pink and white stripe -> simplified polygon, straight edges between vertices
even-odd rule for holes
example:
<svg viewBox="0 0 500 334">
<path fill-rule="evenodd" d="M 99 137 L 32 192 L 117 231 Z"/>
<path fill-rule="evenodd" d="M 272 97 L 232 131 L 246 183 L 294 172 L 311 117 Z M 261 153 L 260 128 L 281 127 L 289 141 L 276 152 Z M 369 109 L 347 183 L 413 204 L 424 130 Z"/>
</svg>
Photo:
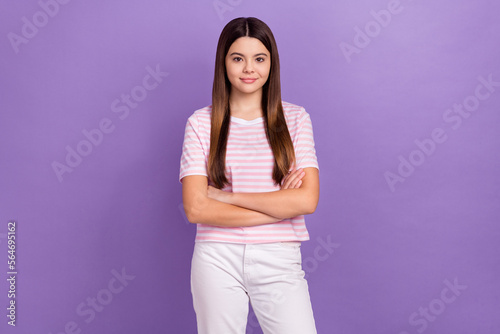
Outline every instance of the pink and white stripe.
<svg viewBox="0 0 500 334">
<path fill-rule="evenodd" d="M 236 192 L 267 192 L 279 190 L 279 186 L 273 184 L 272 173 L 274 162 L 273 154 L 265 134 L 265 125 L 263 116 L 250 121 L 231 116 L 231 120 L 226 153 L 226 174 L 230 183 L 222 190 Z M 214 241 L 236 243 L 260 243 L 284 241 L 302 241 L 309 240 L 309 235 L 305 223 L 304 216 L 300 215 L 271 224 L 249 227 L 224 228 L 203 224 L 198 224 L 195 242 Z M 187 120 L 180 164 L 179 182 L 187 175 L 204 175 L 208 177 L 207 166 L 210 143 L 210 125 L 211 106 L 207 106 L 194 112 Z M 285 118 L 294 146 L 296 157 L 296 168 L 314 167 L 319 170 L 315 149 L 313 130 L 310 116 L 303 107 L 282 101 Z M 208 183 L 213 186 L 209 178 Z"/>
</svg>

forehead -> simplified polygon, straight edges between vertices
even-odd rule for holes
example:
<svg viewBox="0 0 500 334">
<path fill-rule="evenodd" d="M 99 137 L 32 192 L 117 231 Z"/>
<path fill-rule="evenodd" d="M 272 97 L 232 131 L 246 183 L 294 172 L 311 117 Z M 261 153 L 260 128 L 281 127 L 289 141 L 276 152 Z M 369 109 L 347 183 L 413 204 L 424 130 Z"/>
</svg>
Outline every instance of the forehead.
<svg viewBox="0 0 500 334">
<path fill-rule="evenodd" d="M 248 56 L 252 56 L 256 53 L 265 53 L 269 55 L 269 52 L 262 42 L 258 39 L 253 37 L 241 37 L 236 39 L 228 50 L 228 55 L 232 52 L 236 52 L 241 53 Z"/>
</svg>

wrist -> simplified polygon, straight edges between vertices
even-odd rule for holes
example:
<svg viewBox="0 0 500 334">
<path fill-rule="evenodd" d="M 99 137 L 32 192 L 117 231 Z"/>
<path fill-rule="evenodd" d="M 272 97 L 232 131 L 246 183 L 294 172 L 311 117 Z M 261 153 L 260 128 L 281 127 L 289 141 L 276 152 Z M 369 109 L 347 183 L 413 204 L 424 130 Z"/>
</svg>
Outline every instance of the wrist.
<svg viewBox="0 0 500 334">
<path fill-rule="evenodd" d="M 235 193 L 231 192 L 224 192 L 224 201 L 225 203 L 235 205 L 234 201 L 235 197 Z"/>
</svg>

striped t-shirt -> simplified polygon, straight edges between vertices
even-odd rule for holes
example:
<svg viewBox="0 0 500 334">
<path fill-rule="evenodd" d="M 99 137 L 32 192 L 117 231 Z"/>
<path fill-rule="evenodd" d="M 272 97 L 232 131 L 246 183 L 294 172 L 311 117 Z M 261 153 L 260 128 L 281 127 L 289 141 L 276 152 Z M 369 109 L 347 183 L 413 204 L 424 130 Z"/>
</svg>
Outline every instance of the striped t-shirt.
<svg viewBox="0 0 500 334">
<path fill-rule="evenodd" d="M 222 190 L 232 192 L 267 192 L 280 190 L 280 186 L 274 184 L 272 177 L 274 162 L 274 156 L 265 134 L 265 122 L 262 116 L 252 120 L 245 120 L 231 115 L 226 153 L 226 176 L 229 182 Z M 237 243 L 260 243 L 284 241 L 302 241 L 309 240 L 309 235 L 305 223 L 304 216 L 300 215 L 274 223 L 248 227 L 221 227 L 205 224 L 197 224 L 197 230 L 195 242 L 210 241 Z M 203 175 L 208 176 L 207 169 L 210 144 L 211 116 L 211 105 L 194 112 L 187 120 L 180 164 L 180 171 L 179 180 L 182 184 L 182 178 L 188 175 Z M 296 155 L 296 168 L 314 167 L 319 170 L 315 149 L 312 124 L 310 117 L 303 107 L 282 101 L 285 117 Z M 208 184 L 214 186 L 209 177 Z"/>
</svg>

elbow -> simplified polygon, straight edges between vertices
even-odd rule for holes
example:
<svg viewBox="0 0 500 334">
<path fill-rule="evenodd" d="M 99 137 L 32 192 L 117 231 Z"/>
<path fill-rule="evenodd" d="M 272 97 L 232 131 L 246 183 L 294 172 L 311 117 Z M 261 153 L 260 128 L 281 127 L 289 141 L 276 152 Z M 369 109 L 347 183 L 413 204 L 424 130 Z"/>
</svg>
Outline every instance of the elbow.
<svg viewBox="0 0 500 334">
<path fill-rule="evenodd" d="M 185 215 L 187 220 L 191 223 L 199 223 L 202 218 L 201 215 L 206 216 L 206 214 L 204 214 L 204 210 L 207 206 L 208 202 L 207 191 L 207 186 L 203 177 L 201 176 L 189 176 L 189 177 L 182 179 L 182 202 Z"/>
<path fill-rule="evenodd" d="M 195 211 L 196 211 L 195 209 L 191 207 L 189 208 L 184 207 L 185 212 L 187 220 L 191 223 L 196 224 L 197 222 L 197 215 Z"/>
<path fill-rule="evenodd" d="M 197 224 L 200 222 L 200 213 L 202 210 L 194 205 L 190 204 L 185 204 L 184 207 L 185 214 L 187 219 L 190 223 Z"/>
<path fill-rule="evenodd" d="M 198 195 L 184 202 L 184 211 L 186 215 L 187 220 L 191 223 L 196 224 L 204 223 L 207 219 L 206 214 L 208 208 L 210 207 L 208 202 L 208 198 L 202 195 Z"/>
<path fill-rule="evenodd" d="M 303 190 L 301 194 L 300 201 L 302 209 L 305 215 L 313 214 L 315 212 L 319 202 L 319 189 L 314 187 L 310 187 L 308 188 Z"/>
<path fill-rule="evenodd" d="M 318 203 L 318 201 L 316 200 L 312 201 L 309 201 L 306 203 L 305 210 L 304 210 L 306 215 L 313 214 L 316 210 Z"/>
<path fill-rule="evenodd" d="M 315 207 L 310 206 L 308 207 L 307 207 L 304 214 L 307 215 L 313 214 L 315 211 Z"/>
</svg>

